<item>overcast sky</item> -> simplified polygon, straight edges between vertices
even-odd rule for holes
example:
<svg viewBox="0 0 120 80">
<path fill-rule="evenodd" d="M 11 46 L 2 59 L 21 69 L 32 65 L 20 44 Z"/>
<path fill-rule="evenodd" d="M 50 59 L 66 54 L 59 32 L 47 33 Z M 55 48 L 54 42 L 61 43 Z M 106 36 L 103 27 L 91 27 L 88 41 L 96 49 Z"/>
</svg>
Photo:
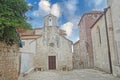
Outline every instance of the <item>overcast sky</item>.
<svg viewBox="0 0 120 80">
<path fill-rule="evenodd" d="M 50 13 L 56 16 L 58 20 L 58 24 L 59 28 L 61 28 L 65 30 L 66 30 L 67 35 L 66 37 L 74 42 L 78 40 L 79 39 L 78 24 L 81 17 L 84 13 L 89 12 L 93 10 L 104 10 L 102 9 L 106 8 L 107 2 L 106 0 L 25 0 L 27 1 L 29 6 L 33 6 L 33 10 L 27 12 L 26 15 L 31 17 L 34 19 L 29 21 L 28 21 L 32 26 L 34 28 L 39 28 L 43 27 L 43 17 L 48 14 Z"/>
</svg>

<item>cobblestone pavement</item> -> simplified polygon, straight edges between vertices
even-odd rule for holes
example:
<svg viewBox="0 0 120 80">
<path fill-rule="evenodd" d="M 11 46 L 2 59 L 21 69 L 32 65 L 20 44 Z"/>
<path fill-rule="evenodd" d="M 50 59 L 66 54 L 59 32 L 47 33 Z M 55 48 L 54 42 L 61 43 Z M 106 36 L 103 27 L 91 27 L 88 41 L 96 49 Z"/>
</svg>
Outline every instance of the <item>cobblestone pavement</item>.
<svg viewBox="0 0 120 80">
<path fill-rule="evenodd" d="M 31 73 L 28 75 L 24 77 L 20 77 L 19 80 L 120 80 L 120 78 L 116 78 L 109 74 L 107 74 L 103 72 L 98 71 L 89 69 L 83 69 L 85 70 L 80 70 L 66 71 L 50 71 L 36 72 Z"/>
</svg>

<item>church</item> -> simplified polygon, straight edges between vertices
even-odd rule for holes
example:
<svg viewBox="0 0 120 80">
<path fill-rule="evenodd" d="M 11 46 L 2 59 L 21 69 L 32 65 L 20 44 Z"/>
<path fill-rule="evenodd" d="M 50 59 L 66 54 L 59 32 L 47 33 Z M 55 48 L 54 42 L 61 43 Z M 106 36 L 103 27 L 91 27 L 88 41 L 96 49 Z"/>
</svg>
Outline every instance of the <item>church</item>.
<svg viewBox="0 0 120 80">
<path fill-rule="evenodd" d="M 72 63 L 72 46 L 73 42 L 69 40 L 65 37 L 65 31 L 58 28 L 57 24 L 57 20 L 56 16 L 50 14 L 44 17 L 44 27 L 42 28 L 38 28 L 31 30 L 27 30 L 23 33 L 21 35 L 22 42 L 24 43 L 23 47 L 20 50 L 21 55 L 24 54 L 28 55 L 26 57 L 24 56 L 21 57 L 21 66 L 22 72 L 25 72 L 31 69 L 38 70 L 70 70 L 73 68 Z M 24 69 L 24 66 L 26 66 L 26 69 Z M 29 60 L 24 60 L 27 59 Z"/>
</svg>

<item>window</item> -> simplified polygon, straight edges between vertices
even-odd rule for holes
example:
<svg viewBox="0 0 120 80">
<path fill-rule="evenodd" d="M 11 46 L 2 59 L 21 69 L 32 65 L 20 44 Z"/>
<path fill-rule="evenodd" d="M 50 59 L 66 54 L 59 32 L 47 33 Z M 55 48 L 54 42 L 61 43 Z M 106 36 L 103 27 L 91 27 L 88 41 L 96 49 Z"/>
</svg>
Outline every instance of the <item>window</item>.
<svg viewBox="0 0 120 80">
<path fill-rule="evenodd" d="M 97 14 L 94 14 L 93 17 L 95 19 L 97 19 L 98 15 L 97 17 Z"/>
<path fill-rule="evenodd" d="M 116 52 L 115 56 L 115 60 L 116 64 L 120 64 L 119 60 L 120 58 L 118 52 L 118 44 L 116 40 L 115 41 L 115 54 Z"/>
<path fill-rule="evenodd" d="M 88 51 L 88 46 L 89 46 L 88 42 L 85 42 L 87 53 Z"/>
<path fill-rule="evenodd" d="M 50 43 L 49 46 L 54 47 L 54 43 Z"/>
<path fill-rule="evenodd" d="M 99 42 L 101 45 L 101 35 L 99 25 L 97 28 L 98 32 Z"/>
<path fill-rule="evenodd" d="M 25 46 L 25 41 L 22 41 L 22 46 Z"/>
<path fill-rule="evenodd" d="M 58 49 L 60 46 L 60 39 L 57 35 L 56 37 L 57 45 Z"/>
<path fill-rule="evenodd" d="M 52 17 L 49 17 L 49 26 L 52 26 Z"/>
</svg>

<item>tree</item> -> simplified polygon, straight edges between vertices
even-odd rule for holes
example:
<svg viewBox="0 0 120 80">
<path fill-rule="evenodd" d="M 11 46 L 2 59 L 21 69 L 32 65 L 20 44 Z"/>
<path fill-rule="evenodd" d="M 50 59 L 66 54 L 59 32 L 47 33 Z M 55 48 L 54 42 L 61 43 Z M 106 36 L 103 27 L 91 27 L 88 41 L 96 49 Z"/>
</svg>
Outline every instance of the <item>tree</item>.
<svg viewBox="0 0 120 80">
<path fill-rule="evenodd" d="M 26 22 L 26 18 L 27 18 L 25 14 L 30 8 L 24 0 L 0 0 L 0 41 L 4 41 L 8 44 L 13 44 L 18 41 L 18 37 L 16 32 L 16 28 L 20 27 L 26 29 L 30 29 L 32 28 L 31 25 Z"/>
</svg>

